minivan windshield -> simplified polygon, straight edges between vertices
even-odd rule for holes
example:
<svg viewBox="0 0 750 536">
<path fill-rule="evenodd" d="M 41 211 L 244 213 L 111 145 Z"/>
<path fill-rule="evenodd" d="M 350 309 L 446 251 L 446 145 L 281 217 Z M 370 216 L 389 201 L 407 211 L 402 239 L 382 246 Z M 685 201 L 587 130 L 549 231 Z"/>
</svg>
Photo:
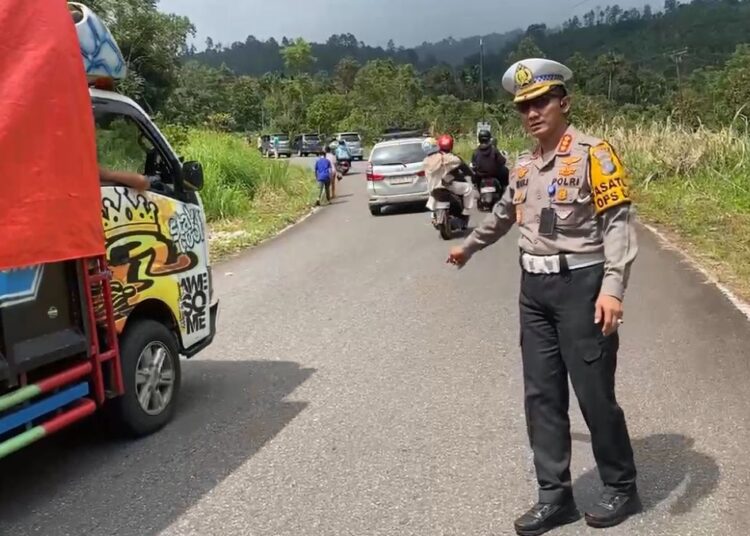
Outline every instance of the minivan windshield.
<svg viewBox="0 0 750 536">
<path fill-rule="evenodd" d="M 420 143 L 410 143 L 395 145 L 376 147 L 371 156 L 371 163 L 374 165 L 400 165 L 418 163 L 423 161 L 426 155 L 423 151 Z"/>
</svg>

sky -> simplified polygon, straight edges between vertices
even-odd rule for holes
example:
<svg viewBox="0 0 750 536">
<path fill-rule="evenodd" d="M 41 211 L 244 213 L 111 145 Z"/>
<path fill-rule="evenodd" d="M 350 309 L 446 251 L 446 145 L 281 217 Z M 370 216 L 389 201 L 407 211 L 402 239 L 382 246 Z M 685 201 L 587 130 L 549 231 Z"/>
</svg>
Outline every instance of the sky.
<svg viewBox="0 0 750 536">
<path fill-rule="evenodd" d="M 263 40 L 273 37 L 279 40 L 283 37 L 302 37 L 310 41 L 323 42 L 332 34 L 351 33 L 367 44 L 385 46 L 390 38 L 399 46 L 412 47 L 425 41 L 434 42 L 450 36 L 457 38 L 507 31 L 517 28 L 525 29 L 530 24 L 542 22 L 554 26 L 575 15 L 581 15 L 593 8 L 617 3 L 624 9 L 651 4 L 655 11 L 662 8 L 663 0 L 527 0 L 160 0 L 160 10 L 188 16 L 196 27 L 197 35 L 194 41 L 197 48 L 204 49 L 206 36 L 227 46 L 236 41 L 244 41 L 249 34 Z"/>
</svg>

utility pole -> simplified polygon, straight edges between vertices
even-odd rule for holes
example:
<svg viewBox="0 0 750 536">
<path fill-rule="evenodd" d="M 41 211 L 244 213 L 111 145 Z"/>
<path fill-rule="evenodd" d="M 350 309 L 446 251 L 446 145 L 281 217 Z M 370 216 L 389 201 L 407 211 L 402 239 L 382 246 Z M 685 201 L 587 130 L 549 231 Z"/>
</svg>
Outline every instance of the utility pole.
<svg viewBox="0 0 750 536">
<path fill-rule="evenodd" d="M 673 52 L 669 55 L 674 63 L 675 63 L 677 79 L 678 86 L 678 90 L 681 94 L 682 90 L 680 66 L 682 62 L 684 56 L 688 53 L 688 49 L 684 47 L 684 49 Z"/>
<path fill-rule="evenodd" d="M 483 123 L 486 123 L 486 113 L 484 91 L 484 70 L 483 66 L 484 60 L 484 54 L 483 39 L 480 35 L 480 88 L 482 107 L 482 119 Z"/>
</svg>

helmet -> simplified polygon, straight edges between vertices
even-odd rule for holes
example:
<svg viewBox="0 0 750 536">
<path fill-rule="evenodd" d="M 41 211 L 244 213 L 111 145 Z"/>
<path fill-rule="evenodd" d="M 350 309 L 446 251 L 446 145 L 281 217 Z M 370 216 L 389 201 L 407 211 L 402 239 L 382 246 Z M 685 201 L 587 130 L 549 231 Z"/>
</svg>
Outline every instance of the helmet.
<svg viewBox="0 0 750 536">
<path fill-rule="evenodd" d="M 444 134 L 439 137 L 437 141 L 440 151 L 445 152 L 449 152 L 453 151 L 454 141 L 453 137 L 449 134 Z"/>
<path fill-rule="evenodd" d="M 436 139 L 432 137 L 428 137 L 423 140 L 422 145 L 422 149 L 426 155 L 430 155 L 435 153 L 439 151 L 438 143 Z"/>
<path fill-rule="evenodd" d="M 492 137 L 491 133 L 487 130 L 480 130 L 478 134 L 478 141 L 481 143 L 487 143 L 491 141 Z"/>
</svg>

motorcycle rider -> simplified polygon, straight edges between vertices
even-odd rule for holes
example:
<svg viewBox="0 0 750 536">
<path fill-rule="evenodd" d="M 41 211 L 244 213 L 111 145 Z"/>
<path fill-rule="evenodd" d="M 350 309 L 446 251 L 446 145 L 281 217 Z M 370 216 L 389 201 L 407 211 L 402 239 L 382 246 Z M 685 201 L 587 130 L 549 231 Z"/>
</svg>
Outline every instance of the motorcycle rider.
<svg viewBox="0 0 750 536">
<path fill-rule="evenodd" d="M 352 158 L 351 154 L 346 144 L 345 140 L 341 140 L 340 139 L 336 148 L 336 157 L 338 162 L 341 162 L 345 161 L 351 164 Z"/>
<path fill-rule="evenodd" d="M 435 211 L 435 200 L 431 193 L 437 188 L 443 188 L 463 198 L 463 213 L 464 226 L 468 225 L 470 211 L 474 206 L 475 196 L 471 182 L 466 182 L 464 176 L 472 177 L 473 173 L 471 169 L 460 157 L 452 153 L 454 142 L 453 136 L 445 134 L 436 139 L 428 138 L 421 144 L 427 156 L 424 161 L 424 168 L 430 194 L 426 207 L 433 212 Z"/>
<path fill-rule="evenodd" d="M 478 134 L 479 145 L 475 150 L 472 156 L 472 165 L 475 173 L 477 190 L 481 188 L 481 179 L 497 179 L 500 185 L 497 193 L 498 199 L 501 198 L 503 193 L 508 186 L 509 176 L 509 171 L 506 165 L 506 159 L 495 146 L 497 142 L 488 130 L 481 130 Z"/>
</svg>

